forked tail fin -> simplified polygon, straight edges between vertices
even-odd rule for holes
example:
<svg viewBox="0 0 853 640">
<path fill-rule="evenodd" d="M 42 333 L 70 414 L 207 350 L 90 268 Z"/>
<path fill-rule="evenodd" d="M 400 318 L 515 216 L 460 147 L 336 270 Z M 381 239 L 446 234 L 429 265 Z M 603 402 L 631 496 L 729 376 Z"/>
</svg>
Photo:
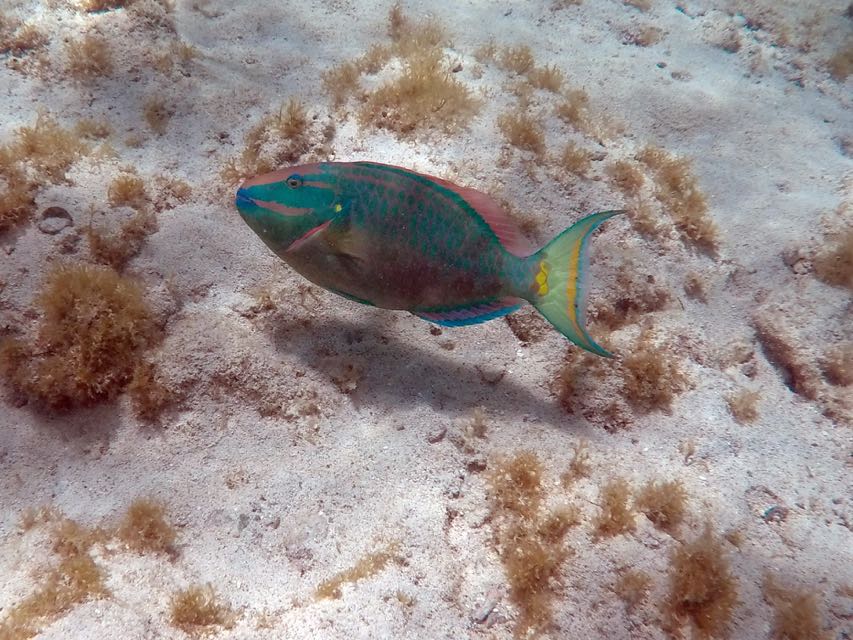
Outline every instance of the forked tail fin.
<svg viewBox="0 0 853 640">
<path fill-rule="evenodd" d="M 587 246 L 589 237 L 596 228 L 607 219 L 624 211 L 612 210 L 589 215 L 565 230 L 539 251 L 529 258 L 534 265 L 535 281 L 531 283 L 529 300 L 550 323 L 574 343 L 590 352 L 606 357 L 613 357 L 610 353 L 592 340 L 585 328 L 585 283 L 588 269 Z"/>
</svg>

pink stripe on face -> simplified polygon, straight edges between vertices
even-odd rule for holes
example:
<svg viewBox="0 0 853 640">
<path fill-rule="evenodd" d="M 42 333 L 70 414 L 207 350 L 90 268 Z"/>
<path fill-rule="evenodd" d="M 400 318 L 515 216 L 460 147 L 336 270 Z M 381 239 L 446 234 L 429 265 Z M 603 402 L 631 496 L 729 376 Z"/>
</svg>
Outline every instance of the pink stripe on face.
<svg viewBox="0 0 853 640">
<path fill-rule="evenodd" d="M 296 250 L 306 242 L 315 234 L 322 231 L 332 223 L 331 219 L 311 229 L 301 237 L 288 246 L 287 251 Z"/>
<path fill-rule="evenodd" d="M 312 210 L 304 208 L 291 208 L 275 202 L 252 199 L 255 204 L 262 207 L 286 216 L 297 216 L 309 214 Z"/>
</svg>

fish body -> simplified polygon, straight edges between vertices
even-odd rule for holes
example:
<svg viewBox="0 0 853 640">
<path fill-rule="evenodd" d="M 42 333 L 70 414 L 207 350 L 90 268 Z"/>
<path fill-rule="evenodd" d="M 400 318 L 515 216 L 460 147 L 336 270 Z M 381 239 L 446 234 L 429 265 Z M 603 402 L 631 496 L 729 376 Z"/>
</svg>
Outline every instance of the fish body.
<svg viewBox="0 0 853 640">
<path fill-rule="evenodd" d="M 312 282 L 345 297 L 382 308 L 405 310 L 440 325 L 457 326 L 481 322 L 510 313 L 529 300 L 553 325 L 576 344 L 599 355 L 610 355 L 590 338 L 583 325 L 583 288 L 586 242 L 593 229 L 618 211 L 595 213 L 572 226 L 539 251 L 528 242 L 518 228 L 489 196 L 480 192 L 399 167 L 369 162 L 311 164 L 288 168 L 245 180 L 237 191 L 236 205 L 243 219 L 279 257 Z"/>
</svg>

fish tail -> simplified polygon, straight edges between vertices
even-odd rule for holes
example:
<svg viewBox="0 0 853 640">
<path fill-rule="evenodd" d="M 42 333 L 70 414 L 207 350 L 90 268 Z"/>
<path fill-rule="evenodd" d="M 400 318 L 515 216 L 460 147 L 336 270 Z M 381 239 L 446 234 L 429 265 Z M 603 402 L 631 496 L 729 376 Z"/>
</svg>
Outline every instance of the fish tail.
<svg viewBox="0 0 853 640">
<path fill-rule="evenodd" d="M 534 278 L 528 289 L 527 298 L 550 323 L 574 343 L 590 352 L 606 357 L 613 356 L 593 340 L 585 330 L 585 294 L 588 269 L 587 248 L 588 240 L 593 231 L 607 219 L 624 211 L 612 210 L 589 215 L 565 230 L 539 251 L 530 257 Z"/>
</svg>

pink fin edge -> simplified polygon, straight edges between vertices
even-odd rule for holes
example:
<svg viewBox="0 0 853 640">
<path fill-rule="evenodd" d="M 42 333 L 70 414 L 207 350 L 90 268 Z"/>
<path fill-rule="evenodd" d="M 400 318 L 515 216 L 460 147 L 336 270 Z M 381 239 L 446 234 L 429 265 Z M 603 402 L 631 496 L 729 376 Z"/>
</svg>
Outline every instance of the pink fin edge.
<svg viewBox="0 0 853 640">
<path fill-rule="evenodd" d="M 495 234 L 503 247 L 510 253 L 519 257 L 528 257 L 538 250 L 524 235 L 518 226 L 517 222 L 511 218 L 491 196 L 474 188 L 456 185 L 448 180 L 395 165 L 369 161 L 363 162 L 357 161 L 350 163 L 356 165 L 369 165 L 382 166 L 414 174 L 434 182 L 461 197 L 486 223 Z"/>
</svg>

